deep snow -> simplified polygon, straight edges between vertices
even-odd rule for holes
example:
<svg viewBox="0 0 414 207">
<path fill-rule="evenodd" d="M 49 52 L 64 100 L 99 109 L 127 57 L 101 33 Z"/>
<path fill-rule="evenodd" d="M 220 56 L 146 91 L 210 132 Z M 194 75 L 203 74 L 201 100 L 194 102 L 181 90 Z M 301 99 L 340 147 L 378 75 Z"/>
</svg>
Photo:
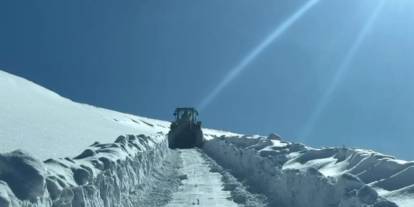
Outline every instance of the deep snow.
<svg viewBox="0 0 414 207">
<path fill-rule="evenodd" d="M 73 102 L 29 81 L 13 75 L 0 71 L 0 207 L 35 206 L 103 206 L 110 207 L 115 206 L 146 207 L 163 205 L 167 203 L 172 193 L 179 183 L 178 171 L 177 167 L 178 163 L 174 152 L 168 149 L 166 135 L 169 129 L 169 122 L 151 119 L 117 112 Z M 235 135 L 232 133 L 206 129 L 207 137 L 217 136 L 222 134 Z"/>
<path fill-rule="evenodd" d="M 87 146 L 96 141 L 103 143 L 112 143 L 114 138 L 124 134 L 140 134 L 153 135 L 159 132 L 167 133 L 169 129 L 169 122 L 156 120 L 113 111 L 95 107 L 89 105 L 76 103 L 40 86 L 22 78 L 0 71 L 0 152 L 6 152 L 18 149 L 28 151 L 33 155 L 40 159 L 44 159 L 61 157 L 69 157 L 79 153 Z"/>
<path fill-rule="evenodd" d="M 167 163 L 172 157 L 167 145 L 165 138 L 161 135 L 150 137 L 143 135 L 119 136 L 114 143 L 110 144 L 95 143 L 82 153 L 74 158 L 55 158 L 41 162 L 26 152 L 14 151 L 10 153 L 0 154 L 0 180 L 4 181 L 2 188 L 0 185 L 0 206 L 5 207 L 31 206 L 35 207 L 62 206 L 97 206 L 114 207 L 118 206 L 137 207 L 142 205 L 149 196 L 148 192 L 154 189 L 154 176 L 173 170 L 167 167 Z"/>
<path fill-rule="evenodd" d="M 396 205 L 386 200 L 386 198 L 402 207 L 414 207 L 414 193 L 413 189 L 414 181 L 414 174 L 412 170 L 413 162 L 402 161 L 379 153 L 367 150 L 343 148 L 328 148 L 318 149 L 307 147 L 301 144 L 286 142 L 276 135 L 270 135 L 269 137 L 257 136 L 223 136 L 211 140 L 205 145 L 204 150 L 221 165 L 230 169 L 237 177 L 245 179 L 258 191 L 265 194 L 271 200 L 272 204 L 292 207 L 329 206 L 358 206 L 391 207 Z"/>
<path fill-rule="evenodd" d="M 271 206 L 292 207 L 391 207 L 395 206 L 414 207 L 414 163 L 400 160 L 368 150 L 344 148 L 329 148 L 317 149 L 282 140 L 277 134 L 266 137 L 256 135 L 250 136 L 210 129 L 203 129 L 207 142 L 203 150 L 222 166 L 215 166 L 204 157 L 185 152 L 183 161 L 186 164 L 178 168 L 177 153 L 167 148 L 166 134 L 169 129 L 169 122 L 151 119 L 117 112 L 73 102 L 29 81 L 1 71 L 0 73 L 0 206 L 106 206 L 161 206 L 167 204 L 172 197 L 171 207 L 181 201 L 194 203 L 187 196 L 198 191 L 198 195 L 210 188 L 217 194 L 213 197 L 230 206 L 238 199 L 250 202 L 251 206 L 260 206 L 260 202 L 266 200 L 252 194 L 246 190 L 251 189 L 266 196 Z M 209 177 L 213 182 L 209 188 L 192 188 L 196 183 L 203 184 L 201 176 Z M 182 178 L 180 173 L 186 173 L 188 180 L 182 180 L 181 192 L 177 190 Z M 190 166 L 195 167 L 207 175 L 195 173 Z M 200 203 L 207 203 L 205 197 L 201 197 Z M 247 186 L 235 179 L 233 175 L 241 181 L 245 181 Z M 223 199 L 228 196 L 232 199 Z"/>
</svg>

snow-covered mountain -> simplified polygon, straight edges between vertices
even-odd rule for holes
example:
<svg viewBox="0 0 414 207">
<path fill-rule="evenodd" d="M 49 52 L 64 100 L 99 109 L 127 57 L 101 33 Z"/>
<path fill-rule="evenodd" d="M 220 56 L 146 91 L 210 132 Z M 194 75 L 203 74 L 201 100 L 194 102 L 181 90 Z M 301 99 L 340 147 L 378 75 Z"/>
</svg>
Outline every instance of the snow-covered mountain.
<svg viewBox="0 0 414 207">
<path fill-rule="evenodd" d="M 153 201 L 160 192 L 159 188 L 164 187 L 163 193 L 173 193 L 180 177 L 176 172 L 178 168 L 176 152 L 168 148 L 166 136 L 169 129 L 169 122 L 122 113 L 74 102 L 22 78 L 0 71 L 0 207 L 31 206 L 123 206 L 160 206 L 164 198 Z M 409 162 L 368 150 L 344 148 L 330 148 L 316 149 L 300 144 L 289 142 L 274 134 L 269 136 L 249 136 L 210 129 L 203 129 L 204 136 L 208 140 L 202 150 L 226 169 L 239 179 L 245 181 L 254 191 L 266 196 L 270 206 L 295 207 L 393 207 L 397 205 L 403 207 L 414 207 L 414 162 Z M 240 198 L 240 184 L 228 183 L 224 186 Z M 242 196 L 243 199 L 236 199 L 239 206 L 257 206 Z M 155 190 L 157 194 L 150 194 Z"/>
<path fill-rule="evenodd" d="M 22 78 L 0 71 L 0 152 L 5 152 L 17 149 L 27 150 L 40 159 L 45 159 L 53 157 L 59 157 L 72 156 L 82 151 L 85 147 L 96 141 L 104 143 L 113 142 L 114 137 L 124 134 L 146 134 L 150 135 L 160 132 L 166 133 L 169 129 L 169 122 L 145 118 L 104 109 L 84 104 L 76 103 L 38 85 Z"/>
</svg>

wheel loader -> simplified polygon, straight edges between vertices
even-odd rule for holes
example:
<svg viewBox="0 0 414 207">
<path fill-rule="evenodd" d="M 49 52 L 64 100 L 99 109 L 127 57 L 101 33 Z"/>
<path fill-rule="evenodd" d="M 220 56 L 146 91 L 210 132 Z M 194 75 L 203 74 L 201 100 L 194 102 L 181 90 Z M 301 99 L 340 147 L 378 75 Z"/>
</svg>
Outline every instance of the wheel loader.
<svg viewBox="0 0 414 207">
<path fill-rule="evenodd" d="M 171 123 L 170 130 L 168 136 L 169 148 L 173 149 L 178 148 L 192 148 L 197 147 L 201 148 L 204 142 L 203 133 L 201 127 L 201 123 L 198 119 L 198 112 L 195 108 L 187 107 L 182 108 L 176 108 L 174 113 L 175 121 Z"/>
</svg>

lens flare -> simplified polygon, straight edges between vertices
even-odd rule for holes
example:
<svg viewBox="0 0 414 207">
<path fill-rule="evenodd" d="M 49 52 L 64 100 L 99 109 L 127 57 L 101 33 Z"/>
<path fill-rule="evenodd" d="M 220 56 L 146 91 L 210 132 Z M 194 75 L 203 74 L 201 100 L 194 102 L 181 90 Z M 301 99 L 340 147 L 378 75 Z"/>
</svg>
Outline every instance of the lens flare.
<svg viewBox="0 0 414 207">
<path fill-rule="evenodd" d="M 249 53 L 247 55 L 242 61 L 229 71 L 226 75 L 213 90 L 209 93 L 207 97 L 205 97 L 199 105 L 198 108 L 201 111 L 205 109 L 221 92 L 221 91 L 246 69 L 249 64 L 253 61 L 270 45 L 279 37 L 285 33 L 289 28 L 313 7 L 321 0 L 310 0 L 296 12 L 284 22 L 279 26 L 256 47 Z"/>
<path fill-rule="evenodd" d="M 333 94 L 338 86 L 342 80 L 344 75 L 348 72 L 350 65 L 354 59 L 360 47 L 364 41 L 371 30 L 378 16 L 381 12 L 385 4 L 385 0 L 381 0 L 375 8 L 373 12 L 367 21 L 364 27 L 359 34 L 357 38 L 352 46 L 348 51 L 345 56 L 328 87 L 320 99 L 319 102 L 306 123 L 305 127 L 302 133 L 301 141 L 305 141 L 312 132 L 314 127 L 321 115 L 323 111 L 329 103 L 331 99 Z"/>
</svg>

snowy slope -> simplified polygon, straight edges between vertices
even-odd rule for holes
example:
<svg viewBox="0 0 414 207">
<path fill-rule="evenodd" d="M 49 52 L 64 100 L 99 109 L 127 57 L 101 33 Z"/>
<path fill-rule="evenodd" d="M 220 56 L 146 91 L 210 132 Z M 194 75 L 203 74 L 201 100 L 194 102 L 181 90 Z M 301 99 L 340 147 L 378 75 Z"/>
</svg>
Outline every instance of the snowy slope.
<svg viewBox="0 0 414 207">
<path fill-rule="evenodd" d="M 90 206 L 121 207 L 157 206 L 166 204 L 168 198 L 179 184 L 177 155 L 168 149 L 166 135 L 169 129 L 169 122 L 152 119 L 121 113 L 74 102 L 62 97 L 55 93 L 22 78 L 0 71 L 0 207 Z M 206 138 L 222 135 L 234 136 L 238 134 L 210 129 L 205 129 Z M 213 184 L 211 189 L 216 189 L 220 194 L 222 186 Z M 186 166 L 189 171 L 192 166 Z M 204 169 L 208 176 L 208 169 Z"/>
<path fill-rule="evenodd" d="M 96 141 L 104 143 L 109 143 L 113 142 L 114 138 L 123 134 L 155 134 L 160 131 L 164 133 L 168 132 L 169 128 L 169 122 L 155 120 L 112 111 L 84 104 L 75 103 L 51 91 L 22 78 L 7 73 L 0 70 L 0 152 L 6 152 L 17 149 L 22 149 L 27 151 L 41 159 L 60 157 L 72 156 L 81 152 L 87 146 Z"/>
<path fill-rule="evenodd" d="M 392 157 L 368 150 L 341 148 L 329 148 L 317 149 L 308 147 L 301 144 L 292 143 L 282 140 L 278 135 L 272 135 L 268 137 L 256 136 L 242 136 L 222 137 L 210 140 L 205 146 L 205 151 L 220 164 L 230 169 L 241 178 L 246 179 L 260 192 L 266 194 L 273 203 L 293 207 L 326 206 L 358 206 L 391 207 L 396 206 L 384 199 L 388 199 L 402 207 L 414 207 L 414 162 L 409 162 L 396 159 Z"/>
<path fill-rule="evenodd" d="M 117 112 L 73 102 L 29 81 L 7 73 L 0 70 L 0 207 L 37 207 L 60 206 L 122 206 L 135 207 L 148 204 L 149 192 L 156 187 L 155 183 L 161 180 L 168 180 L 171 184 L 175 182 L 173 178 L 175 169 L 165 137 L 169 129 L 169 122 L 156 120 Z"/>
<path fill-rule="evenodd" d="M 148 193 L 157 188 L 157 183 L 167 179 L 172 187 L 165 190 L 174 191 L 177 163 L 174 159 L 174 153 L 168 149 L 165 137 L 169 129 L 169 122 L 151 119 L 117 112 L 73 102 L 29 81 L 4 72 L 0 71 L 0 206 L 12 207 L 17 206 L 132 206 L 156 206 Z M 368 150 L 341 148 L 329 148 L 317 149 L 282 140 L 277 134 L 266 137 L 256 135 L 250 136 L 212 129 L 203 129 L 204 136 L 208 140 L 203 150 L 220 164 L 241 180 L 246 181 L 258 192 L 264 194 L 274 206 L 305 207 L 395 207 L 395 203 L 402 207 L 414 207 L 414 163 L 400 160 Z M 13 151 L 19 149 L 24 151 Z"/>
</svg>

